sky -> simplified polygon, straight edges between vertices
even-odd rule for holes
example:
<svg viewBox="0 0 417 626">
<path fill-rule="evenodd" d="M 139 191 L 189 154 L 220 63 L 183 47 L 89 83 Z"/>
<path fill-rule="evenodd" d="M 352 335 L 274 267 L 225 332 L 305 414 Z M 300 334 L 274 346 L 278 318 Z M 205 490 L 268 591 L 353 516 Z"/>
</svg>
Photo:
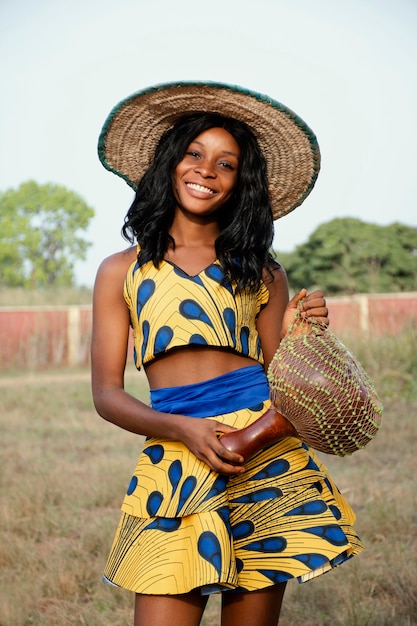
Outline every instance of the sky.
<svg viewBox="0 0 417 626">
<path fill-rule="evenodd" d="M 30 178 L 41 184 L 54 182 L 80 194 L 96 213 L 85 236 L 92 243 L 86 261 L 76 264 L 77 284 L 91 286 L 100 260 L 127 246 L 120 234 L 123 218 L 133 198 L 133 191 L 119 178 L 106 171 L 97 158 L 97 139 L 104 121 L 115 104 L 136 91 L 158 83 L 181 80 L 210 80 L 240 85 L 268 95 L 292 108 L 316 133 L 322 154 L 322 168 L 314 190 L 300 208 L 275 223 L 274 248 L 289 252 L 306 241 L 319 225 L 336 218 L 352 217 L 383 225 L 398 222 L 417 227 L 416 187 L 417 177 L 417 0 L 214 0 L 204 3 L 185 0 L 0 0 L 0 191 L 16 187 Z"/>
</svg>

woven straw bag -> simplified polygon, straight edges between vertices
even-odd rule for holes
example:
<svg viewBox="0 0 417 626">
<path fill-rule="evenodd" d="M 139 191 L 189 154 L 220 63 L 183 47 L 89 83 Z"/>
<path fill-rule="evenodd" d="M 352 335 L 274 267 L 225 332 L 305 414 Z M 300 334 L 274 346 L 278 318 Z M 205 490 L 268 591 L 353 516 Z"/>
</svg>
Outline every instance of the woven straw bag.
<svg viewBox="0 0 417 626">
<path fill-rule="evenodd" d="M 299 312 L 281 343 L 268 368 L 268 377 L 271 393 L 271 399 L 277 411 L 286 417 L 297 431 L 299 437 L 314 449 L 330 454 L 341 456 L 348 455 L 366 446 L 375 436 L 381 425 L 382 405 L 372 382 L 357 360 L 331 330 L 316 321 L 304 321 Z"/>
</svg>

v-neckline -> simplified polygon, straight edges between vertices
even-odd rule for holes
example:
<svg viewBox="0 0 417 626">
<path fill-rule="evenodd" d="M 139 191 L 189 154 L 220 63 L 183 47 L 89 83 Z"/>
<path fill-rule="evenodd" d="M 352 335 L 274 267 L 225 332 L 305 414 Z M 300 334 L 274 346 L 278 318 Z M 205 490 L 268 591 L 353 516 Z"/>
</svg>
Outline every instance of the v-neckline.
<svg viewBox="0 0 417 626">
<path fill-rule="evenodd" d="M 185 275 L 190 278 L 197 278 L 203 273 L 207 271 L 210 266 L 214 265 L 219 265 L 218 259 L 217 258 L 199 271 L 199 272 L 195 274 L 191 274 L 189 273 L 172 261 L 164 258 L 163 261 L 179 271 Z"/>
</svg>

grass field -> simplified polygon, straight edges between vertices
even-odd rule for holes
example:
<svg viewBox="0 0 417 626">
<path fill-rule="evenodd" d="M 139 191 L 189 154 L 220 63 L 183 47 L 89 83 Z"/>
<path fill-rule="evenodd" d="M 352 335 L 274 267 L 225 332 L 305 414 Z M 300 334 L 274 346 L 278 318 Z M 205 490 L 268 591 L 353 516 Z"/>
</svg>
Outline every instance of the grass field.
<svg viewBox="0 0 417 626">
<path fill-rule="evenodd" d="M 141 445 L 141 439 L 101 420 L 95 413 L 91 401 L 88 371 L 58 371 L 36 376 L 3 376 L 0 380 L 1 414 L 0 595 L 0 626 L 131 626 L 133 595 L 101 584 L 101 573 L 119 515 L 120 502 Z M 364 553 L 329 574 L 303 585 L 289 584 L 279 626 L 409 626 L 417 624 L 417 454 L 417 334 L 411 329 L 398 338 L 355 347 L 363 363 L 375 380 L 385 405 L 384 424 L 377 438 L 364 450 L 344 459 L 325 458 L 331 473 L 357 513 L 356 527 L 367 548 Z M 143 377 L 128 372 L 127 388 L 146 400 L 147 391 Z M 204 626 L 216 626 L 219 622 L 218 597 L 212 597 L 203 620 Z"/>
<path fill-rule="evenodd" d="M 91 304 L 92 298 L 92 289 L 85 287 L 52 287 L 41 289 L 28 289 L 21 287 L 7 287 L 0 285 L 0 306 L 8 306 L 17 307 L 22 306 L 26 307 L 31 306 L 45 306 L 86 305 Z"/>
</svg>

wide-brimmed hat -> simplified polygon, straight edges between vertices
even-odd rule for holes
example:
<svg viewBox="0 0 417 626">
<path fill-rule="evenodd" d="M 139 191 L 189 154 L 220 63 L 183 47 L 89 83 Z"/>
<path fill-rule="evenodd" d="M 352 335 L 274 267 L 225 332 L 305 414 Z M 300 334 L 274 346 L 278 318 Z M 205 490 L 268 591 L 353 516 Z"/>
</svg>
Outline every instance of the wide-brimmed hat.
<svg viewBox="0 0 417 626">
<path fill-rule="evenodd" d="M 257 139 L 267 163 L 268 182 L 274 219 L 284 216 L 302 203 L 314 186 L 320 167 L 320 154 L 316 136 L 303 120 L 287 107 L 269 97 L 238 86 L 212 82 L 177 82 L 157 85 L 137 92 L 121 101 L 110 113 L 100 134 L 98 147 L 99 157 L 104 167 L 121 177 L 134 189 L 150 165 L 158 142 L 164 132 L 173 126 L 180 117 L 199 112 L 210 112 L 237 119 L 247 124 Z"/>
</svg>

